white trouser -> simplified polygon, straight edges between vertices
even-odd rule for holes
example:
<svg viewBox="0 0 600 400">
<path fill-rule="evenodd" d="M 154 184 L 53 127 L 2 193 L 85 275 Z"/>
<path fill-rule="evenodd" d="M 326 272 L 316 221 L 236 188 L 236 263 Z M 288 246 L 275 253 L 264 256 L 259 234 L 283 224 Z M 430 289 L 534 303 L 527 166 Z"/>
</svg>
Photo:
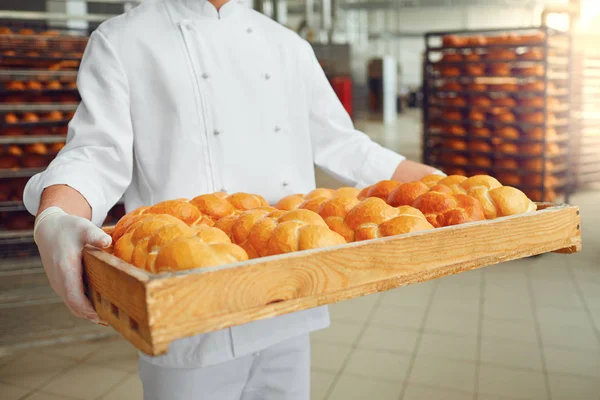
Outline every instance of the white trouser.
<svg viewBox="0 0 600 400">
<path fill-rule="evenodd" d="M 222 363 L 201 368 L 172 368 L 157 366 L 140 359 L 139 373 L 143 386 L 144 400 L 310 400 L 310 343 L 309 334 L 301 336 L 272 346 L 256 354 L 242 357 Z"/>
</svg>

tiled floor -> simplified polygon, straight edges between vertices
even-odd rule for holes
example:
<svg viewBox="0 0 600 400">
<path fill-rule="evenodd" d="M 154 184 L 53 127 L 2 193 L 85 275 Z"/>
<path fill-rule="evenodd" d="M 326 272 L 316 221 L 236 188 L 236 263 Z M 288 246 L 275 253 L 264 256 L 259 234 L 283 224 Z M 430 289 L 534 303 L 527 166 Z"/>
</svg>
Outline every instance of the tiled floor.
<svg viewBox="0 0 600 400">
<path fill-rule="evenodd" d="M 331 307 L 332 327 L 312 335 L 313 373 L 313 400 L 472 400 L 550 399 L 555 400 L 600 400 L 600 212 L 600 191 L 591 191 L 577 194 L 571 202 L 581 207 L 584 252 L 570 256 L 551 254 L 508 263 L 337 304 Z M 141 387 L 136 371 L 136 352 L 121 339 L 48 348 L 18 354 L 0 360 L 0 400 L 28 400 L 89 399 L 118 400 L 141 399 Z M 363 123 L 377 140 L 414 158 L 418 153 L 415 125 L 418 115 L 408 115 L 397 126 L 386 130 L 376 125 Z M 395 138 L 388 132 L 399 132 Z M 329 183 L 320 179 L 322 186 Z"/>
</svg>

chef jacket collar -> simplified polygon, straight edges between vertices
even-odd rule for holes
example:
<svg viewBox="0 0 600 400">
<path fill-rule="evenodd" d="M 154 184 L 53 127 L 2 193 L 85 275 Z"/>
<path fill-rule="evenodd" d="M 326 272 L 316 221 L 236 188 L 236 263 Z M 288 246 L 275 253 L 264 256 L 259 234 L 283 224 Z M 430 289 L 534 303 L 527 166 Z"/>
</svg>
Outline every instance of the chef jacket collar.
<svg viewBox="0 0 600 400">
<path fill-rule="evenodd" d="M 213 4 L 206 0 L 176 0 L 183 4 L 187 9 L 194 14 L 186 16 L 191 19 L 199 16 L 200 17 L 210 19 L 223 19 L 232 16 L 241 6 L 240 1 L 236 0 L 230 0 L 218 10 L 217 10 Z"/>
</svg>

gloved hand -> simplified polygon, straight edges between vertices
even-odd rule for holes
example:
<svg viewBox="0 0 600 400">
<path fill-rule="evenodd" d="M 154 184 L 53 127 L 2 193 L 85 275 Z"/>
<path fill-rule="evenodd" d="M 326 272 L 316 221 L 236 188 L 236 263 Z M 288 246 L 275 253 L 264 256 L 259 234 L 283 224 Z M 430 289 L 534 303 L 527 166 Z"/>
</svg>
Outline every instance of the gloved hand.
<svg viewBox="0 0 600 400">
<path fill-rule="evenodd" d="M 78 317 L 86 318 L 97 323 L 103 323 L 84 293 L 84 288 L 82 278 L 82 251 L 86 243 L 101 248 L 109 247 L 112 240 L 110 236 L 87 219 L 66 214 L 60 207 L 50 207 L 42 212 L 36 219 L 34 230 L 34 240 L 38 247 L 46 274 L 53 289 L 63 300 L 72 313 Z"/>
</svg>

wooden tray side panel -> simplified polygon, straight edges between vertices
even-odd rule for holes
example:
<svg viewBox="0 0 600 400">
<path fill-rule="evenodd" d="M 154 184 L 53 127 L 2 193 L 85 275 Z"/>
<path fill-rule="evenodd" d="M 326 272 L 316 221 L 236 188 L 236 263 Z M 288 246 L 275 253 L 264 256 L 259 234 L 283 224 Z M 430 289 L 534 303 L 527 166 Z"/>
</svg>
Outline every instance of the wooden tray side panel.
<svg viewBox="0 0 600 400">
<path fill-rule="evenodd" d="M 148 284 L 148 304 L 155 348 L 159 353 L 166 351 L 170 342 L 175 339 L 246 323 L 254 320 L 288 313 L 402 286 L 489 265 L 566 248 L 580 249 L 579 213 L 577 207 L 557 207 L 526 215 L 511 217 L 501 220 L 482 222 L 375 241 L 367 246 L 356 245 L 304 254 L 299 253 L 257 262 L 239 267 L 227 267 L 208 272 L 196 270 L 186 274 L 156 278 Z"/>
<path fill-rule="evenodd" d="M 84 252 L 84 277 L 88 297 L 100 317 L 119 332 L 137 348 L 148 354 L 155 353 L 152 342 L 152 334 L 148 322 L 148 315 L 146 301 L 146 286 L 148 279 L 142 272 L 99 249 L 87 248 Z"/>
</svg>

